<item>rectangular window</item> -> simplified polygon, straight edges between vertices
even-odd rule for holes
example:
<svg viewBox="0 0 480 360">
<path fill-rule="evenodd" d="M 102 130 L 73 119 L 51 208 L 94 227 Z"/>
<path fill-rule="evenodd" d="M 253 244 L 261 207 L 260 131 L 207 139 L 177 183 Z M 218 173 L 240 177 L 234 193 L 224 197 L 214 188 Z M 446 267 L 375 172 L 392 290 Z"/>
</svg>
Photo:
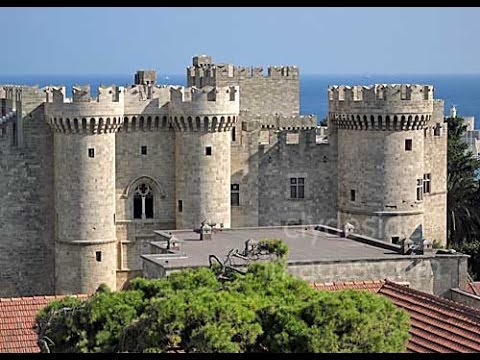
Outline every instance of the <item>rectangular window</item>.
<svg viewBox="0 0 480 360">
<path fill-rule="evenodd" d="M 147 155 L 147 146 L 141 146 L 141 155 Z"/>
<path fill-rule="evenodd" d="M 206 156 L 211 156 L 212 154 L 212 148 L 209 146 L 207 146 L 206 149 Z"/>
<path fill-rule="evenodd" d="M 100 251 L 96 251 L 96 260 L 97 262 L 101 262 L 102 258 L 102 252 Z"/>
<path fill-rule="evenodd" d="M 305 193 L 304 195 L 305 178 L 301 177 L 297 178 L 290 178 L 290 198 L 294 199 L 299 198 L 304 198 Z"/>
<path fill-rule="evenodd" d="M 392 236 L 391 239 L 392 239 L 392 243 L 395 244 L 399 244 L 400 240 L 399 236 Z"/>
<path fill-rule="evenodd" d="M 441 125 L 438 123 L 437 123 L 434 129 L 434 136 L 438 137 L 441 136 Z"/>
<path fill-rule="evenodd" d="M 178 211 L 181 212 L 183 211 L 183 202 L 182 200 L 178 200 Z"/>
<path fill-rule="evenodd" d="M 235 134 L 236 128 L 234 127 L 232 127 L 232 142 L 235 142 L 236 140 L 236 132 Z"/>
<path fill-rule="evenodd" d="M 88 155 L 90 158 L 94 158 L 95 154 L 94 148 L 89 148 L 88 151 Z"/>
<path fill-rule="evenodd" d="M 416 194 L 416 200 L 418 201 L 422 201 L 423 199 L 423 179 L 417 179 Z"/>
<path fill-rule="evenodd" d="M 353 202 L 355 202 L 356 196 L 355 190 L 350 190 L 350 200 Z"/>
<path fill-rule="evenodd" d="M 232 184 L 231 187 L 231 206 L 239 206 L 239 184 Z"/>
<path fill-rule="evenodd" d="M 413 143 L 412 139 L 406 139 L 405 142 L 405 151 L 411 151 L 413 147 Z"/>
<path fill-rule="evenodd" d="M 426 193 L 430 193 L 431 191 L 431 175 L 430 173 L 428 174 L 424 174 L 423 183 L 423 192 Z"/>
</svg>

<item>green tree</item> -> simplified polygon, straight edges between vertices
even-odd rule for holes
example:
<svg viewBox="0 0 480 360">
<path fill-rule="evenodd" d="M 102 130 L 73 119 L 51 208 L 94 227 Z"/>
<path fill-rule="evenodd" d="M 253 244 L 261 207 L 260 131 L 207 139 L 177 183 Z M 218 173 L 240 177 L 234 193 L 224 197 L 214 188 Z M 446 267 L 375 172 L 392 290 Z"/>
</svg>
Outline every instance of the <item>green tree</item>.
<svg viewBox="0 0 480 360">
<path fill-rule="evenodd" d="M 448 244 L 451 247 L 459 246 L 463 243 L 478 240 L 478 235 L 480 232 L 480 195 L 478 173 L 480 169 L 480 161 L 475 158 L 472 153 L 468 151 L 468 146 L 463 139 L 466 128 L 463 118 L 447 118 L 448 128 L 448 152 L 447 175 L 447 212 Z"/>
<path fill-rule="evenodd" d="M 334 292 L 318 291 L 310 287 L 308 283 L 289 274 L 286 270 L 286 263 L 281 257 L 278 261 L 251 263 L 245 274 L 234 273 L 229 281 L 222 281 L 215 269 L 203 268 L 192 269 L 173 273 L 167 278 L 153 280 L 133 279 L 129 290 L 121 292 L 100 291 L 84 302 L 66 299 L 49 304 L 36 318 L 44 339 L 49 338 L 49 347 L 52 352 L 164 352 L 177 348 L 191 352 L 405 352 L 409 328 L 409 315 L 383 296 L 367 292 L 345 291 Z M 276 250 L 284 248 L 276 242 L 268 241 Z"/>
</svg>

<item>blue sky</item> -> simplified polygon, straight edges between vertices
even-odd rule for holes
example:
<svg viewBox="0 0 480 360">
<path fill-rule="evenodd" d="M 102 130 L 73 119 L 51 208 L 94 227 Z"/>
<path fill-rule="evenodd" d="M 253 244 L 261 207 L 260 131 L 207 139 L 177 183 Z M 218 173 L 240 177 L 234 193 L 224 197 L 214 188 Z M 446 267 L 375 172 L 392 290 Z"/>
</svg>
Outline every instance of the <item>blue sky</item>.
<svg viewBox="0 0 480 360">
<path fill-rule="evenodd" d="M 3 32 L 0 62 L 0 74 L 16 75 L 29 74 L 117 74 L 132 73 L 139 68 L 153 68 L 164 74 L 182 74 L 195 54 L 211 54 L 216 62 L 261 66 L 290 64 L 299 66 L 302 74 L 349 74 L 480 73 L 480 8 L 0 8 Z"/>
</svg>

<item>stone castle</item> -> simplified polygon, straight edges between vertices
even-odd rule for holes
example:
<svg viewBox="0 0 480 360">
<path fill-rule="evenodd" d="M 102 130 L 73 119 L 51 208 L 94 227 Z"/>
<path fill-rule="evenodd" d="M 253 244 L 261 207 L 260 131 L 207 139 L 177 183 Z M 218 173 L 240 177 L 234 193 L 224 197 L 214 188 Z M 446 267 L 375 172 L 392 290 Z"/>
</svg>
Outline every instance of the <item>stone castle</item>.
<svg viewBox="0 0 480 360">
<path fill-rule="evenodd" d="M 154 230 L 196 228 L 206 221 L 218 228 L 302 224 L 322 224 L 340 228 L 350 223 L 357 233 L 390 242 L 428 239 L 444 244 L 446 240 L 446 161 L 447 141 L 443 101 L 434 99 L 432 85 L 329 86 L 328 91 L 328 126 L 317 126 L 317 117 L 300 115 L 299 70 L 294 66 L 271 66 L 265 75 L 263 69 L 213 63 L 210 56 L 193 57 L 193 64 L 187 68 L 187 87 L 157 85 L 155 71 L 138 71 L 133 86 L 101 86 L 96 97 L 92 99 L 89 86 L 73 86 L 71 99 L 63 86 L 34 87 L 5 85 L 1 87 L 0 148 L 0 296 L 64 293 L 92 293 L 102 282 L 114 289 L 120 289 L 128 279 L 141 273 L 140 254 L 145 253 Z"/>
</svg>

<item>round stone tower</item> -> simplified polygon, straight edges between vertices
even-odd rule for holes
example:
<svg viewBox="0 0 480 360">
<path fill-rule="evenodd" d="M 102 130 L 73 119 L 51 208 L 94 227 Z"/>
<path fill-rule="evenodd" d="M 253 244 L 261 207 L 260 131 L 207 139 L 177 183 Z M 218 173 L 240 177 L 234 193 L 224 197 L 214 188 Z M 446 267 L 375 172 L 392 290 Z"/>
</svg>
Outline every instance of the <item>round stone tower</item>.
<svg viewBox="0 0 480 360">
<path fill-rule="evenodd" d="M 348 224 L 354 225 L 353 231 L 386 241 L 396 243 L 406 239 L 420 241 L 423 236 L 424 203 L 423 198 L 424 162 L 424 128 L 433 116 L 433 87 L 429 85 L 375 85 L 370 87 L 362 86 L 332 86 L 328 88 L 329 104 L 329 122 L 332 129 L 333 143 L 337 143 L 338 155 L 338 227 L 342 228 Z"/>
<path fill-rule="evenodd" d="M 55 235 L 56 269 L 56 294 L 93 293 L 102 282 L 112 289 L 116 289 L 116 241 L 115 218 L 115 133 L 123 118 L 123 88 L 100 88 L 97 101 L 90 99 L 89 87 L 73 87 L 73 102 L 64 102 L 62 94 L 54 92 L 52 101 L 47 101 L 46 106 L 47 118 L 54 131 L 54 175 L 56 220 Z"/>
<path fill-rule="evenodd" d="M 171 96 L 170 121 L 176 132 L 175 146 L 176 178 L 176 229 L 199 228 L 203 221 L 227 228 L 231 225 L 230 200 L 231 180 L 231 130 L 237 119 L 239 107 L 238 87 L 226 87 L 216 88 L 208 86 L 201 89 L 193 88 L 172 89 Z"/>
</svg>

